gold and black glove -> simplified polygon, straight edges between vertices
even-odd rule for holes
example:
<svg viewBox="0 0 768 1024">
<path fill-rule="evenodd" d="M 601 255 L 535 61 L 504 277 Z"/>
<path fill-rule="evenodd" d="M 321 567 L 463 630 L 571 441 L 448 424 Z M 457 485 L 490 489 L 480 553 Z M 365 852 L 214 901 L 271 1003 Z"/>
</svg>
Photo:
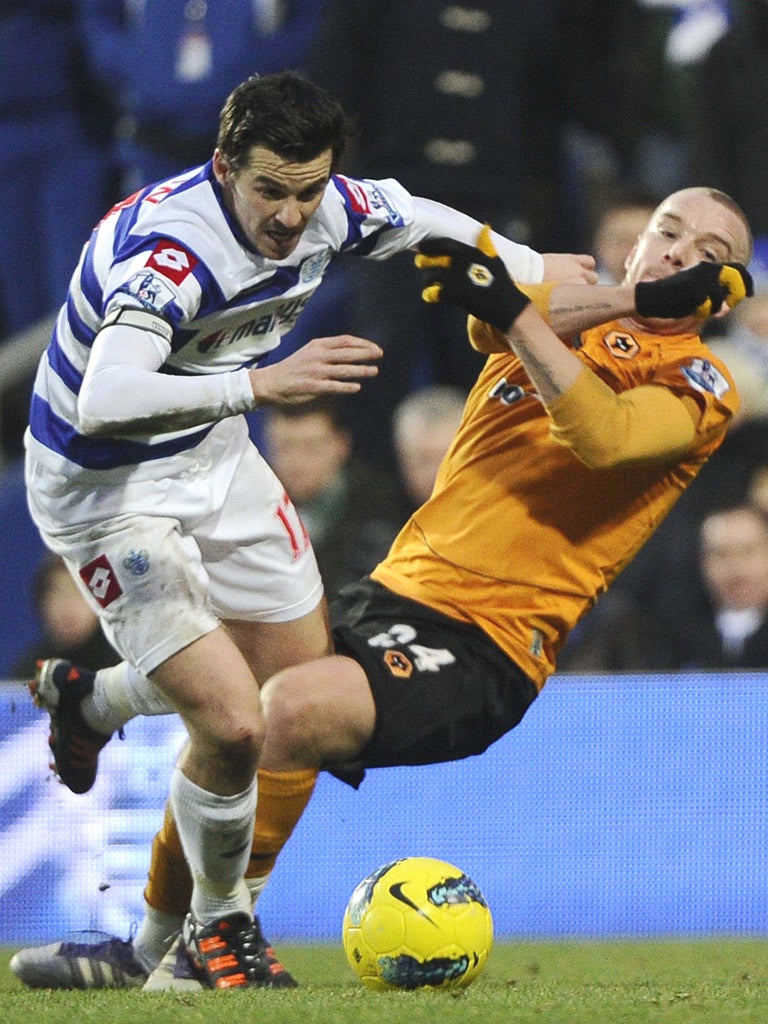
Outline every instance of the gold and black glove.
<svg viewBox="0 0 768 1024">
<path fill-rule="evenodd" d="M 477 247 L 448 238 L 429 238 L 421 243 L 415 261 L 421 273 L 423 283 L 422 298 L 427 302 L 446 301 L 458 306 L 479 319 L 506 332 L 530 301 L 511 279 L 504 263 L 497 253 L 490 238 L 490 229 L 486 224 L 479 234 Z"/>
<path fill-rule="evenodd" d="M 724 301 L 731 308 L 748 296 L 753 296 L 753 282 L 750 274 L 741 263 L 722 263 L 702 262 L 697 265 L 662 279 L 638 283 L 635 287 L 635 306 L 638 314 L 645 317 L 678 319 L 694 315 L 702 319 L 718 312 Z"/>
</svg>

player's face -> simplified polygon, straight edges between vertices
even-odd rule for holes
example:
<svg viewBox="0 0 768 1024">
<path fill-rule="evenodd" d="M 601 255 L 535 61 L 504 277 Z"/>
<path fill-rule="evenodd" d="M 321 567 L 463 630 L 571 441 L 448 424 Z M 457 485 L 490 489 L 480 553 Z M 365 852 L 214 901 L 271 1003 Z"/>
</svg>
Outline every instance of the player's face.
<svg viewBox="0 0 768 1024">
<path fill-rule="evenodd" d="M 332 154 L 330 149 L 306 163 L 292 163 L 263 147 L 257 146 L 251 149 L 249 163 L 238 171 L 232 171 L 218 149 L 214 156 L 214 172 L 223 189 L 225 202 L 250 244 L 264 257 L 274 260 L 284 260 L 294 251 L 309 220 L 321 202 L 331 172 Z"/>
<path fill-rule="evenodd" d="M 699 189 L 688 189 L 673 194 L 658 207 L 627 258 L 625 282 L 630 284 L 663 278 L 704 261 L 717 262 L 746 261 L 748 242 L 744 226 L 736 213 Z"/>
</svg>

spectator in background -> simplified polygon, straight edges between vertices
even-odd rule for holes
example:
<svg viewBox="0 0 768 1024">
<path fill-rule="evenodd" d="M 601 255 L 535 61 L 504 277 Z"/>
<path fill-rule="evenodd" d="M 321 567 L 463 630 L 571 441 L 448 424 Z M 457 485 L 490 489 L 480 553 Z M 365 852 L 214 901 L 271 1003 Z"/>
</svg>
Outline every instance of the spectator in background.
<svg viewBox="0 0 768 1024">
<path fill-rule="evenodd" d="M 627 191 L 623 193 L 617 192 L 614 198 L 601 208 L 593 234 L 592 253 L 595 258 L 600 284 L 619 284 L 624 279 L 627 256 L 647 224 L 658 203 L 653 197 L 643 191 Z"/>
<path fill-rule="evenodd" d="M 328 0 L 309 64 L 310 77 L 337 95 L 353 121 L 356 134 L 343 170 L 372 176 L 393 175 L 415 194 L 425 194 L 491 224 L 497 231 L 541 249 L 569 249 L 571 240 L 558 231 L 558 210 L 567 205 L 558 198 L 560 162 L 553 82 L 559 66 L 552 58 L 556 8 L 555 0 L 522 5 L 496 0 L 459 5 L 440 0 L 381 2 L 377 0 Z M 354 288 L 343 270 L 334 277 L 335 291 L 319 296 L 299 328 L 303 339 L 319 332 L 312 317 L 342 316 L 350 331 L 375 340 L 385 351 L 379 375 L 370 388 L 370 402 L 351 409 L 351 427 L 362 454 L 395 470 L 391 441 L 393 410 L 404 394 L 429 384 L 448 384 L 468 391 L 483 362 L 466 344 L 465 316 L 453 308 L 426 308 L 420 303 L 411 260 L 403 256 L 376 268 L 355 267 Z"/>
<path fill-rule="evenodd" d="M 83 51 L 75 0 L 20 0 L 3 4 L 0 16 L 0 301 L 3 336 L 12 335 L 38 322 L 63 302 L 72 270 L 85 239 L 113 197 L 113 170 L 110 153 L 110 133 L 113 116 L 103 93 L 94 89 Z"/>
<path fill-rule="evenodd" d="M 75 0 L 18 0 L 0 5 L 0 344 L 41 328 L 49 336 L 48 318 L 65 299 L 69 279 L 84 241 L 114 196 L 114 173 L 110 137 L 114 114 L 107 97 L 96 89 L 84 53 Z M 13 473 L 4 483 L 0 504 L 5 510 L 0 558 L 8 584 L 0 584 L 0 607 L 2 611 L 0 674 L 6 673 L 31 635 L 32 609 L 28 591 L 39 545 L 28 541 L 29 522 L 20 474 Z M 31 359 L 26 374 L 22 361 L 14 381 L 0 381 L 0 471 L 7 475 L 23 453 L 22 437 L 26 426 L 36 358 Z M 18 343 L 25 352 L 26 340 Z"/>
<path fill-rule="evenodd" d="M 430 497 L 440 464 L 456 433 L 462 417 L 466 395 L 458 389 L 448 386 L 432 386 L 415 392 L 403 399 L 396 408 L 393 420 L 393 441 L 396 460 L 406 506 L 406 518 Z"/>
<path fill-rule="evenodd" d="M 39 566 L 34 583 L 34 602 L 42 628 L 42 635 L 16 662 L 11 672 L 12 677 L 20 679 L 33 678 L 39 660 L 53 657 L 62 657 L 97 668 L 104 668 L 118 663 L 120 659 L 103 634 L 98 617 L 85 600 L 64 562 L 58 555 L 48 555 Z"/>
<path fill-rule="evenodd" d="M 215 128 L 223 96 L 251 74 L 302 68 L 325 0 L 145 0 L 79 0 L 90 58 L 104 88 L 119 91 L 121 108 L 117 141 L 125 178 L 122 191 L 130 191 L 208 160 L 215 144 Z"/>
<path fill-rule="evenodd" d="M 0 577 L 0 679 L 9 678 L 13 667 L 25 649 L 35 641 L 39 630 L 33 596 L 35 574 L 37 567 L 46 555 L 46 549 L 30 516 L 26 501 L 23 459 L 16 459 L 3 468 L 0 477 L 0 563 L 2 570 Z"/>
<path fill-rule="evenodd" d="M 570 182 L 569 195 L 579 208 L 570 218 L 591 238 L 603 207 L 611 201 L 618 187 L 637 189 L 650 193 L 656 205 L 667 192 L 690 185 L 685 166 L 688 124 L 686 92 L 680 88 L 677 70 L 666 57 L 666 42 L 676 19 L 675 0 L 621 0 L 582 0 L 578 3 L 560 3 L 555 60 L 559 67 L 553 87 L 560 88 L 561 119 L 565 122 L 564 158 Z"/>
<path fill-rule="evenodd" d="M 723 669 L 768 669 L 768 519 L 761 510 L 749 505 L 741 504 L 711 512 L 703 519 L 698 534 L 699 573 L 702 586 L 702 597 L 698 602 L 692 592 L 674 617 L 666 619 L 664 623 L 671 667 Z"/>
<path fill-rule="evenodd" d="M 341 587 L 368 572 L 383 558 L 404 520 L 396 481 L 354 456 L 351 434 L 342 414 L 340 404 L 334 396 L 323 396 L 299 405 L 274 406 L 265 412 L 264 429 L 267 458 L 297 509 L 311 540 L 327 596 L 331 600 Z"/>
</svg>

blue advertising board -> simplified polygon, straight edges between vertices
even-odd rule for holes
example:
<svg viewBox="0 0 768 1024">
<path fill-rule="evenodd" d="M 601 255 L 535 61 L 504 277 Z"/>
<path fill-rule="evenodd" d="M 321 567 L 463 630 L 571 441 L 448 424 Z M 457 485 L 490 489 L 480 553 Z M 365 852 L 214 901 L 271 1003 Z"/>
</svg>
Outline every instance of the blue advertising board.
<svg viewBox="0 0 768 1024">
<path fill-rule="evenodd" d="M 357 882 L 380 864 L 412 854 L 453 861 L 477 882 L 489 902 L 500 938 L 681 936 L 768 933 L 768 673 L 554 677 L 521 724 L 482 756 L 451 764 L 371 771 L 358 792 L 323 774 L 311 803 L 280 859 L 258 908 L 271 939 L 337 940 L 345 904 Z M 103 751 L 98 782 L 89 794 L 74 797 L 47 770 L 48 721 L 18 685 L 0 691 L 0 944 L 49 941 L 86 928 L 126 935 L 140 916 L 151 839 L 160 824 L 171 767 L 185 735 L 177 717 L 136 720 L 127 726 L 125 742 L 114 739 Z"/>
</svg>

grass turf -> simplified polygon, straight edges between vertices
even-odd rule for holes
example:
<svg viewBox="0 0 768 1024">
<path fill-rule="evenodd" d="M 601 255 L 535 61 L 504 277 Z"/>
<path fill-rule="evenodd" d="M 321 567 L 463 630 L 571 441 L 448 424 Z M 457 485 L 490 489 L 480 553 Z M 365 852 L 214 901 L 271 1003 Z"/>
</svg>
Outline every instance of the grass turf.
<svg viewBox="0 0 768 1024">
<path fill-rule="evenodd" d="M 280 945 L 278 954 L 302 984 L 298 990 L 209 993 L 144 993 L 139 990 L 72 992 L 31 991 L 23 988 L 7 967 L 12 950 L 0 950 L 0 1018 L 3 1024 L 205 1024 L 232 1024 L 233 1020 L 279 1024 L 478 1024 L 665 1024 L 762 1024 L 768 1021 L 768 940 L 731 939 L 692 941 L 496 943 L 486 972 L 468 989 L 455 995 L 445 992 L 373 993 L 360 986 L 347 964 L 340 945 Z"/>
</svg>

